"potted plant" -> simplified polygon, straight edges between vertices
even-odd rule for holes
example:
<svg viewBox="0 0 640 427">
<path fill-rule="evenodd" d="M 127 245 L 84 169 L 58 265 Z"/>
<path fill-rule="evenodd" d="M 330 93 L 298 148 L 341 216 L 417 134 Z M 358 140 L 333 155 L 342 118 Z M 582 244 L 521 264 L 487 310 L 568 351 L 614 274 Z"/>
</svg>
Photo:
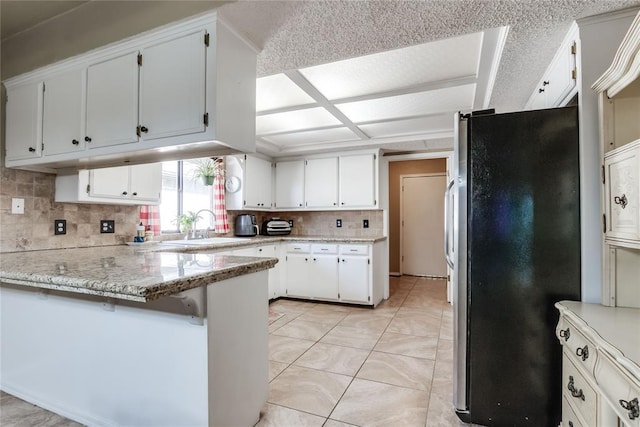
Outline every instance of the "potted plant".
<svg viewBox="0 0 640 427">
<path fill-rule="evenodd" d="M 193 227 L 195 223 L 201 217 L 192 211 L 179 215 L 173 222 L 177 224 L 181 233 L 186 233 L 185 238 L 188 238 L 189 232 L 193 232 Z"/>
<path fill-rule="evenodd" d="M 209 186 L 213 185 L 214 180 L 215 176 L 222 173 L 220 166 L 220 161 L 217 159 L 202 159 L 197 162 L 197 165 L 193 173 L 194 180 L 195 179 L 201 178 L 205 186 Z"/>
</svg>

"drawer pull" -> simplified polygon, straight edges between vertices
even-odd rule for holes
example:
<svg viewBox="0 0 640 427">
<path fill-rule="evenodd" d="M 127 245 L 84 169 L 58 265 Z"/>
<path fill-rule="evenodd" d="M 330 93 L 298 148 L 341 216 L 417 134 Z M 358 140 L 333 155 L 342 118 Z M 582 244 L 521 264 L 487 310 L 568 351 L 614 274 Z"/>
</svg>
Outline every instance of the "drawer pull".
<svg viewBox="0 0 640 427">
<path fill-rule="evenodd" d="M 588 346 L 586 345 L 582 348 L 577 348 L 576 350 L 576 354 L 577 356 L 582 358 L 582 361 L 586 361 L 588 359 L 589 355 Z"/>
<path fill-rule="evenodd" d="M 570 337 L 570 330 L 568 326 L 565 330 L 560 330 L 559 333 L 560 337 L 564 338 L 567 342 Z"/>
<path fill-rule="evenodd" d="M 582 389 L 577 390 L 574 384 L 574 380 L 573 376 L 569 376 L 569 382 L 567 387 L 573 397 L 580 399 L 584 401 L 585 401 L 585 396 Z"/>
<path fill-rule="evenodd" d="M 625 209 L 628 202 L 625 194 L 621 195 L 623 196 L 615 196 L 614 199 L 614 203 L 617 204 L 621 205 L 622 209 Z"/>
<path fill-rule="evenodd" d="M 640 410 L 638 398 L 634 398 L 632 401 L 619 400 L 620 405 L 626 410 L 628 411 L 628 416 L 630 420 L 633 420 L 639 417 L 640 417 Z"/>
</svg>

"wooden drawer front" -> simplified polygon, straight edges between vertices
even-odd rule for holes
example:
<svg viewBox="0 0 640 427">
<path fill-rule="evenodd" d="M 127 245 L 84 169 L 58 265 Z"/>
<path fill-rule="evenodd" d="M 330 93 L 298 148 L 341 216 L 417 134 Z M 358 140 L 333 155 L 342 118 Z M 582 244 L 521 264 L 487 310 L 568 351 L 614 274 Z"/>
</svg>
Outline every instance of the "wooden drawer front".
<svg viewBox="0 0 640 427">
<path fill-rule="evenodd" d="M 606 355 L 601 355 L 599 362 L 596 368 L 596 380 L 601 389 L 603 395 L 615 411 L 619 418 L 624 421 L 625 425 L 631 427 L 640 427 L 640 384 L 628 376 L 615 366 L 611 359 Z"/>
<path fill-rule="evenodd" d="M 567 396 L 563 396 L 562 409 L 562 427 L 583 427 L 583 424 L 580 422 L 578 417 L 569 403 Z"/>
<path fill-rule="evenodd" d="M 287 252 L 290 253 L 309 253 L 310 251 L 310 246 L 312 245 L 305 243 L 292 243 L 287 245 Z"/>
<path fill-rule="evenodd" d="M 596 426 L 597 414 L 597 396 L 593 388 L 589 385 L 584 377 L 572 362 L 565 350 L 563 358 L 563 393 L 566 399 L 570 401 L 578 414 L 585 421 L 585 425 L 590 426 Z"/>
<path fill-rule="evenodd" d="M 338 252 L 338 245 L 334 244 L 313 244 L 311 247 L 311 251 L 315 254 L 337 254 Z"/>
<path fill-rule="evenodd" d="M 340 248 L 340 254 L 343 255 L 369 255 L 369 246 L 367 245 L 341 245 Z"/>
<path fill-rule="evenodd" d="M 638 141 L 624 146 L 620 149 L 608 154 L 605 159 L 605 198 L 607 221 L 607 238 L 620 239 L 628 239 L 636 241 L 640 239 L 640 205 L 639 201 L 640 193 L 640 139 Z"/>
<path fill-rule="evenodd" d="M 558 338 L 564 347 L 565 351 L 571 359 L 576 365 L 581 367 L 591 374 L 595 371 L 593 371 L 597 357 L 597 353 L 595 345 L 588 340 L 578 329 L 578 328 L 564 318 L 562 318 L 559 323 L 557 334 Z"/>
</svg>

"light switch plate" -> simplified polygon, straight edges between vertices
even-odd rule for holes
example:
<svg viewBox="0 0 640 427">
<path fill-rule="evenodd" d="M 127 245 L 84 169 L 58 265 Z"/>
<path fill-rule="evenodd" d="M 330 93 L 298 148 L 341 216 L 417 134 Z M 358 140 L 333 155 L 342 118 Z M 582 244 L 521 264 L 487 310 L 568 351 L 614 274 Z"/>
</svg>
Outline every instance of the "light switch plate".
<svg viewBox="0 0 640 427">
<path fill-rule="evenodd" d="M 11 213 L 14 214 L 24 214 L 24 199 L 22 198 L 12 198 L 12 208 Z"/>
</svg>

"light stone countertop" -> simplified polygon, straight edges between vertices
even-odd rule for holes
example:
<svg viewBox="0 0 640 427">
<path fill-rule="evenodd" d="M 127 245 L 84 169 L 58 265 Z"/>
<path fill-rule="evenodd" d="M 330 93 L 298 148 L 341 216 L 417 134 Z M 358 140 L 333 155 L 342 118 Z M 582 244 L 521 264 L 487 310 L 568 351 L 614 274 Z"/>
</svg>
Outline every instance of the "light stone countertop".
<svg viewBox="0 0 640 427">
<path fill-rule="evenodd" d="M 137 247 L 119 246 L 47 250 L 39 251 L 4 253 L 0 255 L 0 282 L 25 286 L 73 292 L 141 302 L 148 302 L 163 296 L 167 296 L 215 282 L 271 268 L 279 261 L 275 258 L 267 258 L 232 256 L 216 254 L 203 248 L 198 248 L 198 253 L 186 253 L 175 247 L 172 252 L 141 251 Z"/>
</svg>

